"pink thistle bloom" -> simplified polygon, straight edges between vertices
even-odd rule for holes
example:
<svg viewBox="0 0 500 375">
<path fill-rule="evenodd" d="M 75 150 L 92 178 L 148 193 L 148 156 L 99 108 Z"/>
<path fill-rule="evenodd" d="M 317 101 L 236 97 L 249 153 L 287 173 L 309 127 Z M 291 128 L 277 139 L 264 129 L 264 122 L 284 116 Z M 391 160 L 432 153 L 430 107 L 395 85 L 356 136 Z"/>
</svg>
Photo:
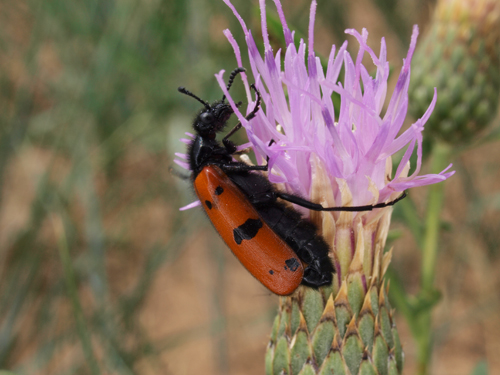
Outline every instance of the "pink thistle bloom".
<svg viewBox="0 0 500 375">
<path fill-rule="evenodd" d="M 379 56 L 367 45 L 368 32 L 364 29 L 359 33 L 351 28 L 345 31 L 357 39 L 360 48 L 354 60 L 347 51 L 347 41 L 337 50 L 333 45 L 325 71 L 314 51 L 314 23 L 317 4 L 312 0 L 307 46 L 301 39 L 297 48 L 294 43 L 294 33 L 288 28 L 280 0 L 274 0 L 283 27 L 286 49 L 273 52 L 267 30 L 265 0 L 260 0 L 264 56 L 259 53 L 253 35 L 229 0 L 224 0 L 234 13 L 243 29 L 248 50 L 251 72 L 262 97 L 263 106 L 254 119 L 247 121 L 227 90 L 222 71 L 215 76 L 239 120 L 246 130 L 251 146 L 262 162 L 269 156 L 269 180 L 274 183 L 282 183 L 285 190 L 325 204 L 339 206 L 346 205 L 359 206 L 389 201 L 399 196 L 401 192 L 410 188 L 444 181 L 454 173 L 449 166 L 439 174 L 419 175 L 422 161 L 422 131 L 435 106 L 437 96 L 435 90 L 433 99 L 424 115 L 398 136 L 407 114 L 410 65 L 417 41 L 418 27 L 414 26 L 408 53 L 386 111 L 381 114 L 386 99 L 389 65 L 386 59 L 386 44 L 382 37 Z M 316 175 L 328 175 L 331 192 L 321 202 L 313 190 Z M 238 66 L 249 66 L 243 63 L 239 46 L 228 29 L 223 32 L 234 49 Z M 247 114 L 255 107 L 247 76 L 244 72 L 242 78 L 247 94 Z M 407 147 L 393 177 L 391 155 Z M 370 76 L 362 61 L 367 52 L 376 68 L 375 77 Z M 417 144 L 417 164 L 414 172 L 408 176 L 410 158 Z M 332 93 L 340 94 L 341 108 L 333 108 Z M 345 73 L 342 83 L 338 77 L 343 65 Z M 276 142 L 269 146 L 271 138 Z"/>
</svg>

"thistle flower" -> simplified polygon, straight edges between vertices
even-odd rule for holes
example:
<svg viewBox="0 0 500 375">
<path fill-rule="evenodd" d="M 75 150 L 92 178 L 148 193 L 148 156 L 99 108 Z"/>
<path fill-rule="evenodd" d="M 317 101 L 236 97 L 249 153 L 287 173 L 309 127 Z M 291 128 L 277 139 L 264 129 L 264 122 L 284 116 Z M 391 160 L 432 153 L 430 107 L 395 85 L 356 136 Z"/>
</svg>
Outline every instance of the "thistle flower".
<svg viewBox="0 0 500 375">
<path fill-rule="evenodd" d="M 289 192 L 300 195 L 324 206 L 354 206 L 375 204 L 395 199 L 406 189 L 444 181 L 454 173 L 448 171 L 451 165 L 439 174 L 420 175 L 422 156 L 422 131 L 436 103 L 436 91 L 424 115 L 398 136 L 407 113 L 410 65 L 417 41 L 418 27 L 414 26 L 409 50 L 387 109 L 382 113 L 386 98 L 389 69 L 384 38 L 378 56 L 367 44 L 368 32 L 364 29 L 361 34 L 351 28 L 345 32 L 356 38 L 360 46 L 354 60 L 347 51 L 347 41 L 337 50 L 333 45 L 325 71 L 314 51 L 314 24 L 317 1 L 311 3 L 308 41 L 301 40 L 295 46 L 294 33 L 288 28 L 280 0 L 274 0 L 283 28 L 286 50 L 273 51 L 267 32 L 265 0 L 260 1 L 264 56 L 259 53 L 253 35 L 229 0 L 224 0 L 234 13 L 244 31 L 253 79 L 262 96 L 262 109 L 248 122 L 226 88 L 222 70 L 216 77 L 235 114 L 247 131 L 249 143 L 241 147 L 251 147 L 262 163 L 269 156 L 269 180 Z M 319 289 L 300 288 L 293 296 L 281 298 L 279 311 L 274 324 L 266 359 L 266 374 L 401 374 L 403 363 L 403 354 L 387 296 L 387 287 L 383 279 L 391 258 L 392 251 L 384 252 L 392 209 L 388 207 L 365 212 L 310 212 L 297 208 L 321 229 L 322 235 L 331 246 L 331 258 L 336 270 L 333 285 Z M 248 66 L 242 60 L 239 46 L 228 29 L 225 34 L 234 50 L 238 66 Z M 247 95 L 247 114 L 255 107 L 247 75 L 241 74 Z M 365 54 L 370 56 L 376 69 L 373 78 L 361 63 Z M 404 149 L 404 153 L 392 178 L 392 155 Z M 409 160 L 416 148 L 417 164 L 413 173 L 409 176 Z M 334 108 L 332 94 L 341 96 L 340 108 Z M 345 72 L 342 83 L 339 78 L 342 66 Z"/>
<path fill-rule="evenodd" d="M 413 89 L 410 95 L 412 99 L 411 113 L 416 116 L 422 115 L 431 94 L 428 84 L 437 85 L 440 93 L 435 113 L 427 125 L 430 134 L 448 143 L 468 142 L 491 122 L 497 112 L 500 93 L 500 2 L 496 0 L 441 0 L 437 2 L 431 25 L 424 38 L 422 43 L 416 51 Z"/>
</svg>

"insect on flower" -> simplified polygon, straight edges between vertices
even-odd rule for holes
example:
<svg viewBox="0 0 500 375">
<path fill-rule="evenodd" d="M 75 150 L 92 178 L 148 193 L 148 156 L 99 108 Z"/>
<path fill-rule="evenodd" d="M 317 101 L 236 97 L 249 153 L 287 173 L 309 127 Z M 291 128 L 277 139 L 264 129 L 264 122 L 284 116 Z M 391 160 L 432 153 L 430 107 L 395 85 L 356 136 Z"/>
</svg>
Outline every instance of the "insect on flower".
<svg viewBox="0 0 500 375">
<path fill-rule="evenodd" d="M 267 26 L 266 0 L 259 0 L 262 32 L 251 31 L 230 0 L 223 0 L 233 12 L 243 31 L 245 45 L 239 45 L 228 29 L 224 32 L 235 53 L 237 66 L 247 66 L 249 71 L 239 73 L 246 92 L 246 107 L 232 98 L 222 70 L 215 76 L 224 95 L 222 101 L 211 105 L 197 98 L 205 106 L 196 120 L 227 102 L 230 107 L 209 137 L 198 132 L 183 141 L 189 145 L 188 154 L 177 154 L 179 166 L 192 170 L 193 184 L 197 187 L 200 176 L 211 171 L 218 171 L 213 186 L 203 185 L 205 195 L 198 197 L 215 226 L 225 229 L 232 252 L 241 251 L 239 258 L 260 281 L 265 283 L 264 274 L 270 270 L 262 254 L 270 251 L 272 256 L 280 256 L 283 250 L 302 261 L 303 276 L 291 278 L 283 273 L 283 289 L 272 280 L 266 286 L 278 294 L 291 293 L 298 284 L 308 282 L 308 272 L 321 275 L 323 265 L 334 271 L 323 278 L 332 280 L 331 286 L 317 292 L 308 288 L 299 288 L 292 296 L 282 299 L 275 323 L 288 329 L 273 330 L 266 354 L 266 374 L 285 373 L 403 373 L 403 353 L 387 294 L 386 271 L 390 263 L 392 251 L 385 251 L 391 216 L 391 208 L 352 212 L 310 212 L 318 202 L 322 207 L 376 205 L 394 200 L 409 188 L 442 182 L 454 174 L 449 167 L 436 174 L 421 174 L 423 130 L 436 104 L 437 90 L 423 116 L 405 125 L 409 103 L 408 94 L 412 58 L 417 44 L 418 27 L 414 26 L 409 47 L 394 90 L 388 89 L 389 67 L 385 42 L 382 38 L 378 54 L 368 44 L 368 31 L 345 30 L 357 40 L 358 52 L 352 56 L 347 50 L 347 41 L 338 48 L 333 46 L 327 60 L 322 62 L 314 50 L 314 28 L 317 0 L 311 2 L 307 37 L 298 41 L 288 26 L 280 0 L 273 1 L 281 24 L 285 43 L 279 49 L 272 45 Z M 214 137 L 233 112 L 247 134 L 249 142 L 237 149 L 252 148 L 259 168 L 252 169 L 246 166 L 242 172 L 224 168 L 224 164 L 236 163 L 225 141 L 217 142 Z M 237 229 L 249 218 L 235 208 L 249 203 L 253 214 L 286 244 L 283 248 L 271 247 L 259 239 L 258 225 L 248 225 L 257 235 L 244 228 L 250 239 L 243 239 L 240 245 L 230 243 Z M 316 259 L 325 260 L 319 267 L 303 258 L 302 246 L 308 242 L 309 234 L 329 252 L 313 253 Z M 196 144 L 203 144 L 208 137 L 211 143 L 199 164 L 192 163 Z M 237 198 L 226 199 L 216 183 L 223 180 L 232 183 L 230 190 Z M 251 203 L 263 192 L 270 195 L 270 206 Z M 275 218 L 287 220 L 281 227 L 265 220 L 275 209 Z M 221 221 L 215 220 L 214 208 L 218 198 Z M 258 47 L 254 35 L 262 36 L 263 48 Z M 298 205 L 289 196 L 301 197 Z M 255 252 L 241 252 L 243 245 Z M 333 96 L 340 99 L 340 105 L 334 105 Z M 248 55 L 248 63 L 243 61 L 242 55 Z M 287 209 L 293 201 L 295 209 Z M 280 260 L 276 265 L 285 268 Z M 249 184 L 257 180 L 257 187 Z"/>
<path fill-rule="evenodd" d="M 196 99 L 204 106 L 194 121 L 193 127 L 196 133 L 193 140 L 189 142 L 187 157 L 195 191 L 205 211 L 218 233 L 249 272 L 271 291 L 279 295 L 289 295 L 301 284 L 315 288 L 325 285 L 331 284 L 335 269 L 329 257 L 329 247 L 313 223 L 303 217 L 300 213 L 282 201 L 287 201 L 311 210 L 320 211 L 367 211 L 392 205 L 404 197 L 405 193 L 391 202 L 355 207 L 323 207 L 319 204 L 308 201 L 299 196 L 282 192 L 275 188 L 261 172 L 268 171 L 268 165 L 251 165 L 236 161 L 232 158 L 238 149 L 228 138 L 241 128 L 240 122 L 222 139 L 222 143 L 216 140 L 216 134 L 223 130 L 229 118 L 234 112 L 231 105 L 227 104 L 225 94 L 222 99 L 211 104 L 201 99 L 183 87 L 179 87 L 180 92 Z M 257 97 L 253 110 L 244 118 L 249 122 L 259 112 L 261 99 L 259 91 L 252 85 Z M 245 71 L 244 68 L 237 68 L 231 73 L 226 89 L 228 91 L 237 75 Z"/>
</svg>

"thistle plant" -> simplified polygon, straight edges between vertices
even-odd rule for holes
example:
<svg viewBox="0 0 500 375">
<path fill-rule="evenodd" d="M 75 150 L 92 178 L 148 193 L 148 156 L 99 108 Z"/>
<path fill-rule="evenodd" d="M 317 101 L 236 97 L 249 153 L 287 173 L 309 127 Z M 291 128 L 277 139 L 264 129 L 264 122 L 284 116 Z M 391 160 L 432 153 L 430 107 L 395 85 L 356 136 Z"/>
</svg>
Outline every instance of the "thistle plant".
<svg viewBox="0 0 500 375">
<path fill-rule="evenodd" d="M 285 191 L 305 197 L 326 207 L 372 205 L 393 200 L 410 188 L 442 182 L 453 174 L 448 167 L 437 174 L 420 175 L 422 160 L 422 131 L 434 108 L 437 97 L 436 90 L 423 116 L 400 134 L 407 113 L 410 65 L 417 41 L 418 27 L 414 26 L 409 49 L 394 90 L 385 111 L 389 65 L 386 59 L 386 46 L 383 38 L 378 55 L 367 45 L 368 32 L 349 29 L 345 32 L 355 37 L 359 45 L 358 53 L 353 59 L 347 51 L 347 41 L 338 49 L 333 46 L 325 68 L 314 51 L 314 24 L 317 5 L 314 0 L 311 5 L 308 40 L 295 43 L 294 34 L 288 27 L 280 1 L 274 0 L 284 33 L 285 50 L 273 51 L 267 31 L 265 0 L 260 0 L 264 57 L 260 54 L 252 33 L 229 0 L 224 0 L 240 22 L 248 49 L 249 65 L 243 62 L 239 46 L 229 30 L 223 31 L 235 51 L 237 66 L 249 66 L 253 79 L 241 73 L 247 96 L 247 109 L 245 114 L 227 91 L 223 70 L 216 77 L 224 94 L 247 133 L 250 142 L 240 147 L 253 149 L 258 161 L 269 165 L 268 179 Z M 392 249 L 386 252 L 385 247 L 392 211 L 390 207 L 362 212 L 311 212 L 296 207 L 320 228 L 322 235 L 331 247 L 330 256 L 336 271 L 332 285 L 316 290 L 302 286 L 291 296 L 280 298 L 280 307 L 274 323 L 266 357 L 266 374 L 401 374 L 403 369 L 403 353 L 390 304 L 387 295 L 389 286 L 384 277 L 392 256 Z M 262 109 L 248 122 L 245 117 L 256 105 L 249 86 L 253 81 L 262 97 Z M 369 55 L 375 67 L 374 77 L 362 63 L 365 54 Z M 402 155 L 393 174 L 392 156 L 400 150 Z M 416 165 L 411 174 L 409 159 L 416 150 Z M 340 106 L 335 109 L 333 97 L 340 98 Z"/>
</svg>

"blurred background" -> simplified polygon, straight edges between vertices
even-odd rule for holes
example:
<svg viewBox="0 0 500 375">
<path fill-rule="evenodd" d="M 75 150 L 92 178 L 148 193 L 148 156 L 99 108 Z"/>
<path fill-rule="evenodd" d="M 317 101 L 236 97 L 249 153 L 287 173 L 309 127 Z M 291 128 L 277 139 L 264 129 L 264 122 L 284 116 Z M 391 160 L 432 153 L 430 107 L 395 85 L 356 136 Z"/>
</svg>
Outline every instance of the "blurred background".
<svg viewBox="0 0 500 375">
<path fill-rule="evenodd" d="M 200 103 L 176 92 L 181 84 L 209 102 L 222 96 L 213 74 L 224 68 L 227 72 L 236 67 L 234 55 L 221 31 L 229 27 L 244 51 L 244 40 L 239 23 L 221 0 L 42 0 L 0 1 L 0 368 L 19 374 L 264 374 L 264 352 L 278 300 L 248 274 L 221 241 L 199 208 L 179 213 L 178 208 L 195 200 L 189 183 L 170 174 L 174 152 L 184 152 L 185 146 L 178 141 L 189 128 Z M 454 145 L 453 164 L 457 173 L 446 184 L 436 281 L 440 296 L 434 311 L 435 350 L 430 373 L 448 375 L 500 373 L 500 271 L 500 231 L 499 116 L 488 118 L 488 124 Z M 421 37 L 429 27 L 435 2 L 430 0 L 319 0 L 315 40 L 318 54 L 328 55 L 332 42 L 338 46 L 346 39 L 343 29 L 365 27 L 370 31 L 369 44 L 378 53 L 381 36 L 386 36 L 393 87 L 408 47 L 412 24 L 420 25 Z M 428 188 L 412 189 L 406 206 L 398 204 L 394 212 L 390 246 L 394 246 L 392 287 L 410 295 L 418 289 L 421 254 L 411 226 L 403 210 L 411 205 L 419 216 L 424 214 Z M 306 0 L 282 1 L 290 28 L 297 30 L 296 38 L 306 34 L 310 1 Z M 415 374 L 415 345 L 404 316 L 396 316 L 406 355 L 405 374 Z M 256 1 L 232 1 L 260 41 L 259 9 Z M 271 37 L 279 47 L 283 37 L 271 27 Z M 243 96 L 241 81 L 236 81 L 234 97 Z M 275 18 L 275 6 L 268 0 L 269 18 Z M 351 53 L 357 53 L 357 43 L 349 38 Z"/>
</svg>

